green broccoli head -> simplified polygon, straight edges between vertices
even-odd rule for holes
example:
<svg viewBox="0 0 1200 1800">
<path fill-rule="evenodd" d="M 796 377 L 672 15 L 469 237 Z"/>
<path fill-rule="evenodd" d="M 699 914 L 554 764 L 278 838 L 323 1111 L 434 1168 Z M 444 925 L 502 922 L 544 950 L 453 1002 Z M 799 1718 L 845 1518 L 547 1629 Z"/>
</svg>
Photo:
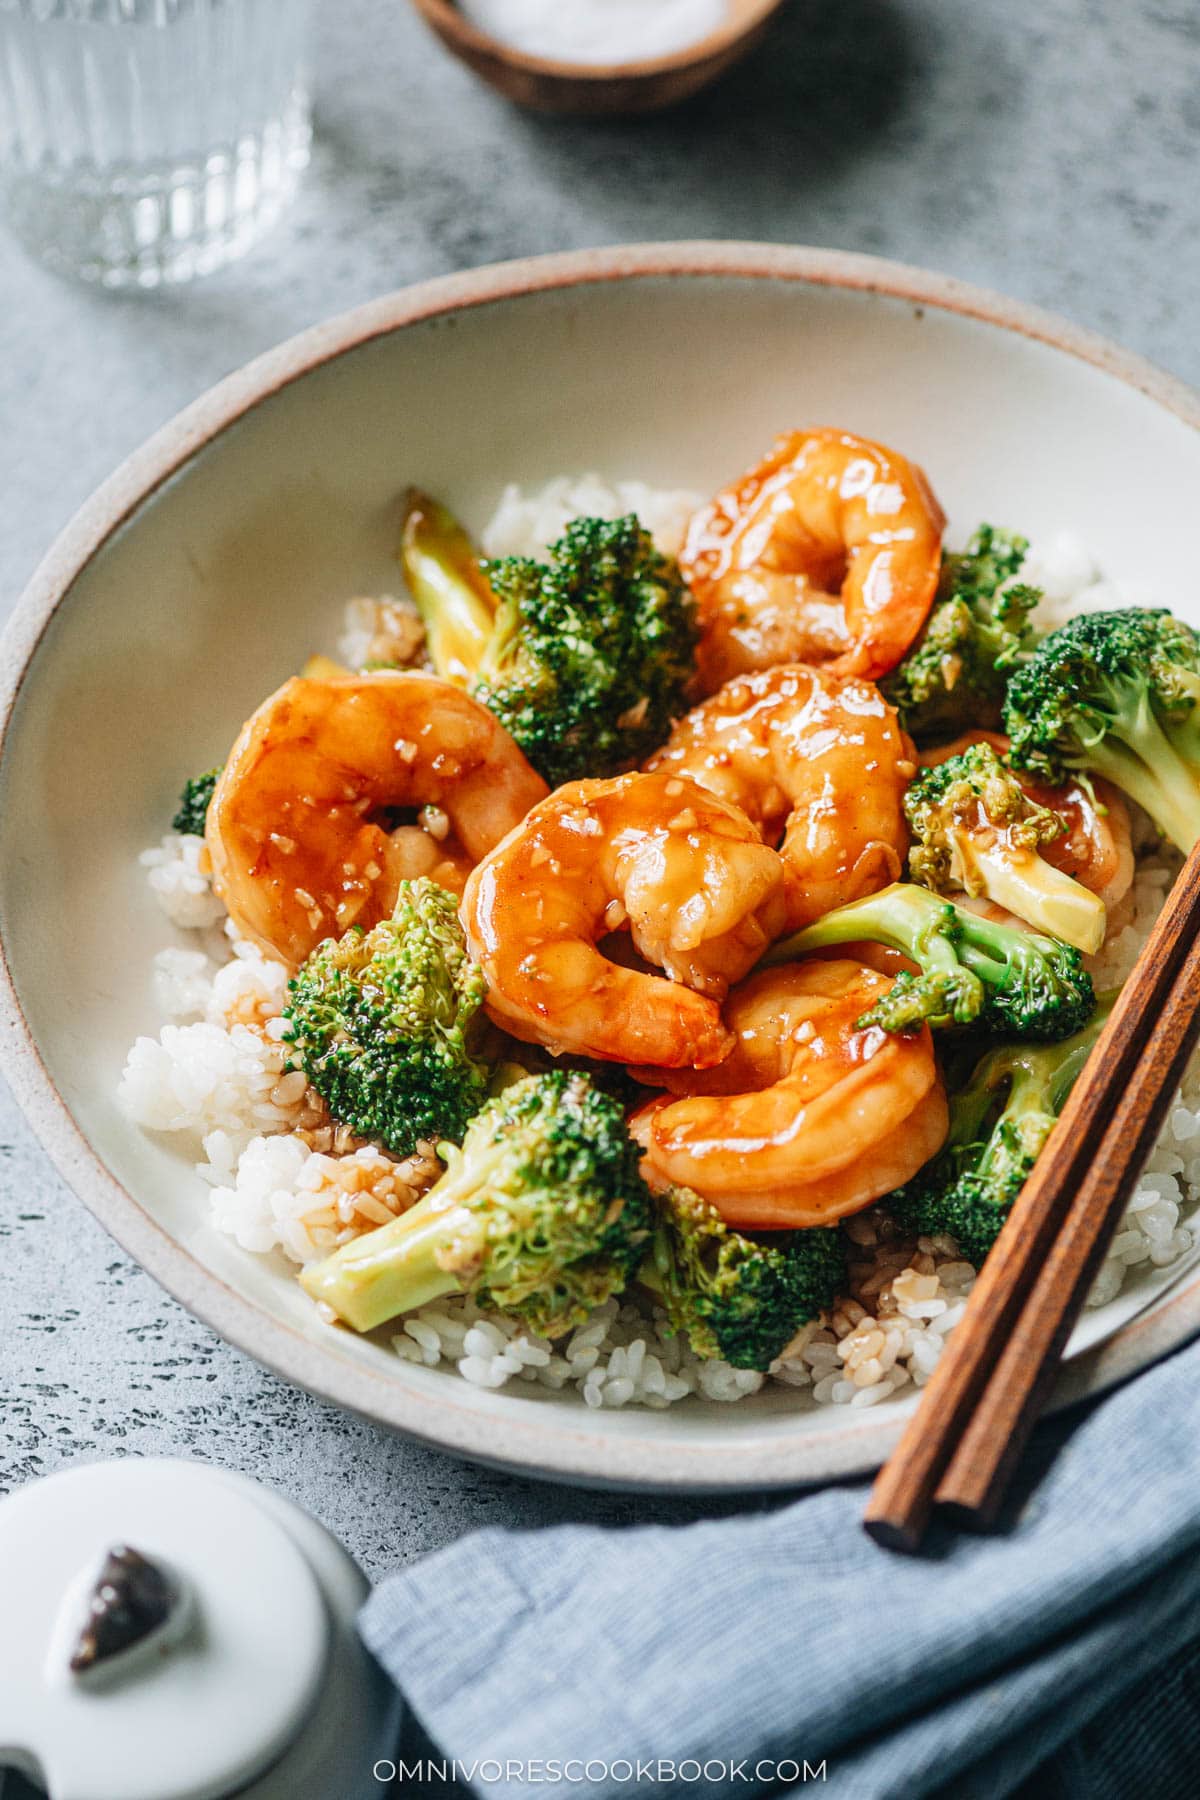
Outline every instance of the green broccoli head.
<svg viewBox="0 0 1200 1800">
<path fill-rule="evenodd" d="M 437 674 L 465 685 L 500 719 L 536 769 L 553 785 L 588 776 L 605 777 L 635 766 L 666 739 L 674 719 L 686 708 L 699 636 L 694 602 L 674 562 L 660 554 L 636 517 L 576 519 L 550 551 L 546 565 L 522 556 L 483 563 L 453 515 L 431 498 L 412 489 L 406 498 L 401 560 L 407 582 L 424 620 L 430 656 Z"/>
<path fill-rule="evenodd" d="M 655 1197 L 655 1232 L 639 1278 L 660 1298 L 672 1330 L 685 1334 L 697 1356 L 722 1358 L 735 1367 L 765 1371 L 803 1324 L 815 1319 L 845 1285 L 846 1263 L 838 1230 L 824 1228 L 745 1235 L 728 1226 L 714 1207 L 691 1190 L 675 1188 Z"/>
<path fill-rule="evenodd" d="M 666 738 L 675 717 L 684 710 L 694 669 L 697 632 L 693 602 L 675 564 L 660 554 L 634 515 L 613 521 L 589 518 L 575 520 L 551 550 L 548 566 L 521 557 L 488 564 L 489 581 L 499 600 L 496 626 L 478 671 L 473 693 L 500 719 L 536 769 L 554 786 L 579 778 L 611 775 L 637 764 Z"/>
<path fill-rule="evenodd" d="M 950 1128 L 944 1149 L 909 1182 L 887 1199 L 888 1208 L 901 1226 L 918 1235 L 946 1234 L 954 1238 L 962 1254 L 978 1266 L 989 1251 L 1034 1164 L 1106 1020 L 1114 995 L 1101 998 L 1090 1020 L 1072 1036 L 1052 1046 L 999 1045 L 980 1060 L 964 1085 L 950 1096 Z"/>
<path fill-rule="evenodd" d="M 1054 1042 L 1078 1030 L 1090 1016 L 1095 1002 L 1092 984 L 1079 952 L 1069 944 L 982 918 L 914 884 L 898 883 L 838 909 L 775 946 L 766 960 L 771 963 L 793 961 L 835 944 L 872 941 L 889 945 L 918 965 L 919 974 L 901 973 L 890 990 L 858 1023 L 892 1032 L 913 1030 L 926 1023 L 935 1028 L 978 1023 L 997 1035 Z"/>
<path fill-rule="evenodd" d="M 1200 643 L 1192 629 L 1166 611 L 1131 608 L 1078 616 L 1045 638 L 1010 683 L 1004 706 L 1004 726 L 1010 737 L 1012 764 L 1044 779 L 1060 780 L 1069 772 L 1104 776 L 1146 809 L 1160 830 L 1186 853 L 1200 835 Z"/>
<path fill-rule="evenodd" d="M 651 1228 L 651 1198 L 639 1172 L 639 1150 L 628 1135 L 622 1108 L 581 1073 L 553 1071 L 518 1081 L 487 1102 L 469 1126 L 460 1151 L 449 1151 L 447 1171 L 417 1205 L 391 1223 L 354 1241 L 302 1276 L 306 1289 L 360 1331 L 449 1293 L 470 1293 L 483 1308 L 499 1310 L 545 1336 L 558 1336 L 583 1321 L 596 1306 L 625 1287 L 644 1255 Z"/>
<path fill-rule="evenodd" d="M 1008 1150 L 999 1147 L 985 1175 L 969 1169 L 954 1177 L 949 1170 L 941 1177 L 920 1175 L 893 1195 L 887 1204 L 901 1228 L 920 1236 L 946 1235 L 953 1238 L 964 1258 L 978 1268 L 997 1237 L 1034 1164 L 1040 1144 L 1028 1156 L 1015 1156 Z"/>
<path fill-rule="evenodd" d="M 902 723 L 920 744 L 940 743 L 966 730 L 998 724 L 1006 682 L 1036 639 L 1028 617 L 1041 599 L 1040 589 L 1015 581 L 1028 549 L 1027 539 L 983 524 L 977 529 L 964 553 L 945 556 L 937 596 L 922 633 L 906 657 L 881 684 L 887 699 L 898 709 Z"/>
<path fill-rule="evenodd" d="M 486 1096 L 490 1070 L 479 1054 L 485 979 L 468 957 L 453 895 L 428 878 L 402 883 L 392 917 L 365 933 L 358 928 L 318 946 L 290 984 L 285 1040 L 292 1046 L 292 1056 L 339 1122 L 405 1156 L 421 1141 L 443 1138 L 458 1142 Z"/>
<path fill-rule="evenodd" d="M 904 809 L 914 840 L 908 853 L 911 879 L 937 893 L 959 891 L 993 900 L 1041 931 L 1057 936 L 1091 954 L 1099 949 L 1107 924 L 1103 901 L 1040 856 L 1040 848 L 1065 833 L 1067 823 L 1057 812 L 1030 799 L 1015 776 L 988 743 L 978 743 L 937 765 L 923 770 L 905 792 Z"/>
<path fill-rule="evenodd" d="M 220 766 L 187 780 L 181 795 L 177 812 L 172 820 L 172 830 L 182 834 L 203 836 L 205 832 L 207 812 L 222 771 Z"/>
<path fill-rule="evenodd" d="M 875 1026 L 890 1033 L 915 1032 L 927 1025 L 936 1030 L 974 1025 L 978 1020 L 986 1022 L 987 992 L 979 978 L 965 966 L 959 965 L 951 970 L 928 966 L 920 975 L 905 970 L 897 974 L 891 990 L 857 1022 L 862 1027 Z"/>
</svg>

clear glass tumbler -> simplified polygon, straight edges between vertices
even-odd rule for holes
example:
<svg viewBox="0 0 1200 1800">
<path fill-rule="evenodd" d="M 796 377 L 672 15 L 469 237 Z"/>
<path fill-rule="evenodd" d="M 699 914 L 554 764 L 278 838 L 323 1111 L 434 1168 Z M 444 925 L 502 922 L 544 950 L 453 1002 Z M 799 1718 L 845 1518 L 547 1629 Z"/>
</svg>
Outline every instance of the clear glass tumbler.
<svg viewBox="0 0 1200 1800">
<path fill-rule="evenodd" d="M 0 196 L 13 229 L 31 250 L 58 271 L 113 287 L 151 287 L 208 272 L 243 252 L 279 216 L 309 155 L 310 125 L 305 59 L 311 0 L 0 0 Z"/>
</svg>

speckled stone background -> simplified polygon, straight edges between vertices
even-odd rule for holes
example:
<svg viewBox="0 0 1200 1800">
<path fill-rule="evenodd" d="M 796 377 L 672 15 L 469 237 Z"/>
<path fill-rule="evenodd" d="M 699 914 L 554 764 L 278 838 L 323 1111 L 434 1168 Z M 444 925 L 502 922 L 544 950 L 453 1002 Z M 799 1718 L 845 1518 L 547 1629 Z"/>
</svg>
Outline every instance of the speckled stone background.
<svg viewBox="0 0 1200 1800">
<path fill-rule="evenodd" d="M 752 237 L 859 249 L 928 265 L 1061 310 L 1200 384 L 1200 8 L 1188 0 L 854 0 L 794 0 L 766 46 L 718 89 L 672 116 L 624 124 L 571 123 L 522 115 L 481 87 L 430 38 L 403 0 L 328 0 L 318 8 L 315 159 L 294 212 L 248 260 L 190 290 L 127 299 L 76 289 L 43 273 L 0 236 L 0 603 L 7 610 L 52 536 L 113 465 L 175 411 L 235 366 L 308 324 L 408 281 L 508 256 L 628 240 L 696 236 Z M 181 1453 L 250 1473 L 292 1495 L 334 1528 L 374 1576 L 477 1525 L 688 1517 L 696 1506 L 557 1490 L 474 1469 L 386 1435 L 294 1391 L 213 1337 L 129 1263 L 56 1178 L 7 1096 L 0 1095 L 0 1493 L 78 1457 Z"/>
</svg>

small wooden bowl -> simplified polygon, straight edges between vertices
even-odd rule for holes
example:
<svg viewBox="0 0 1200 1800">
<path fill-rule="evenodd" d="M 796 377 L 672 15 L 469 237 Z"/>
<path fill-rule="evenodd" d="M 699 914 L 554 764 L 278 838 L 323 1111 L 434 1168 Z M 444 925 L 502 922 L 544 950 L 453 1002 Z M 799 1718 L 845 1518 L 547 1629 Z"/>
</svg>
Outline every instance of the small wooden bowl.
<svg viewBox="0 0 1200 1800">
<path fill-rule="evenodd" d="M 453 0 L 413 0 L 413 4 L 447 47 L 483 79 L 509 99 L 539 111 L 580 116 L 610 116 L 658 111 L 687 99 L 728 70 L 760 41 L 784 0 L 731 0 L 729 16 L 724 26 L 669 56 L 615 65 L 577 64 L 532 56 L 512 48 L 468 22 Z"/>
</svg>

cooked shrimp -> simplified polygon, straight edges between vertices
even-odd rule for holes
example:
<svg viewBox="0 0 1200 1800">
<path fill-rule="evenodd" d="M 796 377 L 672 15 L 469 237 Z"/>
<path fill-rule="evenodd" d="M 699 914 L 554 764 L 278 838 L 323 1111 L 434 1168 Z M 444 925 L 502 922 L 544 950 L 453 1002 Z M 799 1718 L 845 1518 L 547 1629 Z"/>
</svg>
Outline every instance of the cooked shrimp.
<svg viewBox="0 0 1200 1800">
<path fill-rule="evenodd" d="M 796 1229 L 828 1224 L 867 1207 L 904 1184 L 943 1147 L 948 1132 L 949 1112 L 945 1089 L 939 1077 L 902 1123 L 841 1169 L 803 1184 L 737 1196 L 733 1203 L 718 1199 L 714 1202 L 729 1222 L 751 1229 Z"/>
<path fill-rule="evenodd" d="M 931 605 L 939 576 L 944 515 L 922 472 L 895 452 L 851 433 L 820 428 L 783 435 L 763 462 L 720 493 L 692 518 L 679 564 L 698 601 L 702 631 L 698 665 L 705 691 L 710 692 L 731 676 L 783 662 L 831 663 L 838 672 L 878 678 L 898 663 L 916 637 Z"/>
<path fill-rule="evenodd" d="M 663 1082 L 677 1097 L 652 1099 L 635 1114 L 630 1127 L 646 1149 L 645 1170 L 652 1181 L 689 1186 L 711 1201 L 727 1221 L 740 1227 L 810 1226 L 861 1209 L 912 1176 L 942 1146 L 949 1118 L 929 1032 L 898 1037 L 856 1022 L 892 985 L 888 978 L 844 959 L 789 964 L 755 974 L 730 994 L 724 1013 L 736 1043 L 717 1069 L 685 1075 L 641 1069 L 639 1077 Z"/>
<path fill-rule="evenodd" d="M 1041 782 L 1018 770 L 1019 784 L 1031 800 L 1058 813 L 1068 827 L 1064 835 L 1041 846 L 1038 853 L 1049 863 L 1098 896 L 1110 914 L 1132 887 L 1135 864 L 1128 807 L 1119 791 L 1098 777 L 1089 784 L 1072 779 L 1057 785 Z M 921 755 L 920 762 L 933 767 L 979 742 L 987 742 L 1001 757 L 1007 754 L 1010 740 L 1002 734 L 978 729 Z"/>
<path fill-rule="evenodd" d="M 469 948 L 488 978 L 488 1009 L 496 1021 L 523 1040 L 606 1060 L 703 1067 L 718 1063 L 732 1041 L 721 1021 L 718 1002 L 784 927 L 784 864 L 739 809 L 669 770 L 567 784 L 544 801 L 474 870 L 467 883 L 461 914 Z M 670 978 L 617 965 L 596 949 L 597 938 L 627 926 L 640 955 Z"/>
<path fill-rule="evenodd" d="M 399 881 L 417 868 L 412 842 L 401 833 L 396 842 L 372 815 L 388 807 L 426 807 L 434 839 L 445 838 L 428 872 L 441 864 L 448 878 L 486 854 L 548 790 L 494 716 L 458 688 L 427 673 L 386 671 L 339 679 L 291 679 L 247 721 L 227 761 L 209 809 L 206 832 L 217 890 L 241 934 L 290 966 L 297 966 L 324 937 L 340 935 L 353 924 L 371 926 L 392 911 Z"/>
<path fill-rule="evenodd" d="M 899 877 L 909 842 L 901 798 L 916 769 L 916 751 L 873 682 L 797 665 L 786 665 L 734 679 L 677 723 L 668 742 L 649 762 L 648 768 L 669 768 L 739 806 L 759 827 L 768 843 L 778 843 L 789 873 L 787 930 L 796 930 L 835 907 L 882 888 Z"/>
<path fill-rule="evenodd" d="M 1135 865 L 1128 808 L 1120 791 L 1098 777 L 1089 786 L 1072 780 L 1056 787 L 1021 776 L 1022 786 L 1033 801 L 1053 809 L 1065 819 L 1068 829 L 1062 837 L 1042 846 L 1039 852 L 1047 862 L 1080 882 L 1102 900 L 1111 919 L 1114 909 L 1132 887 Z"/>
</svg>

